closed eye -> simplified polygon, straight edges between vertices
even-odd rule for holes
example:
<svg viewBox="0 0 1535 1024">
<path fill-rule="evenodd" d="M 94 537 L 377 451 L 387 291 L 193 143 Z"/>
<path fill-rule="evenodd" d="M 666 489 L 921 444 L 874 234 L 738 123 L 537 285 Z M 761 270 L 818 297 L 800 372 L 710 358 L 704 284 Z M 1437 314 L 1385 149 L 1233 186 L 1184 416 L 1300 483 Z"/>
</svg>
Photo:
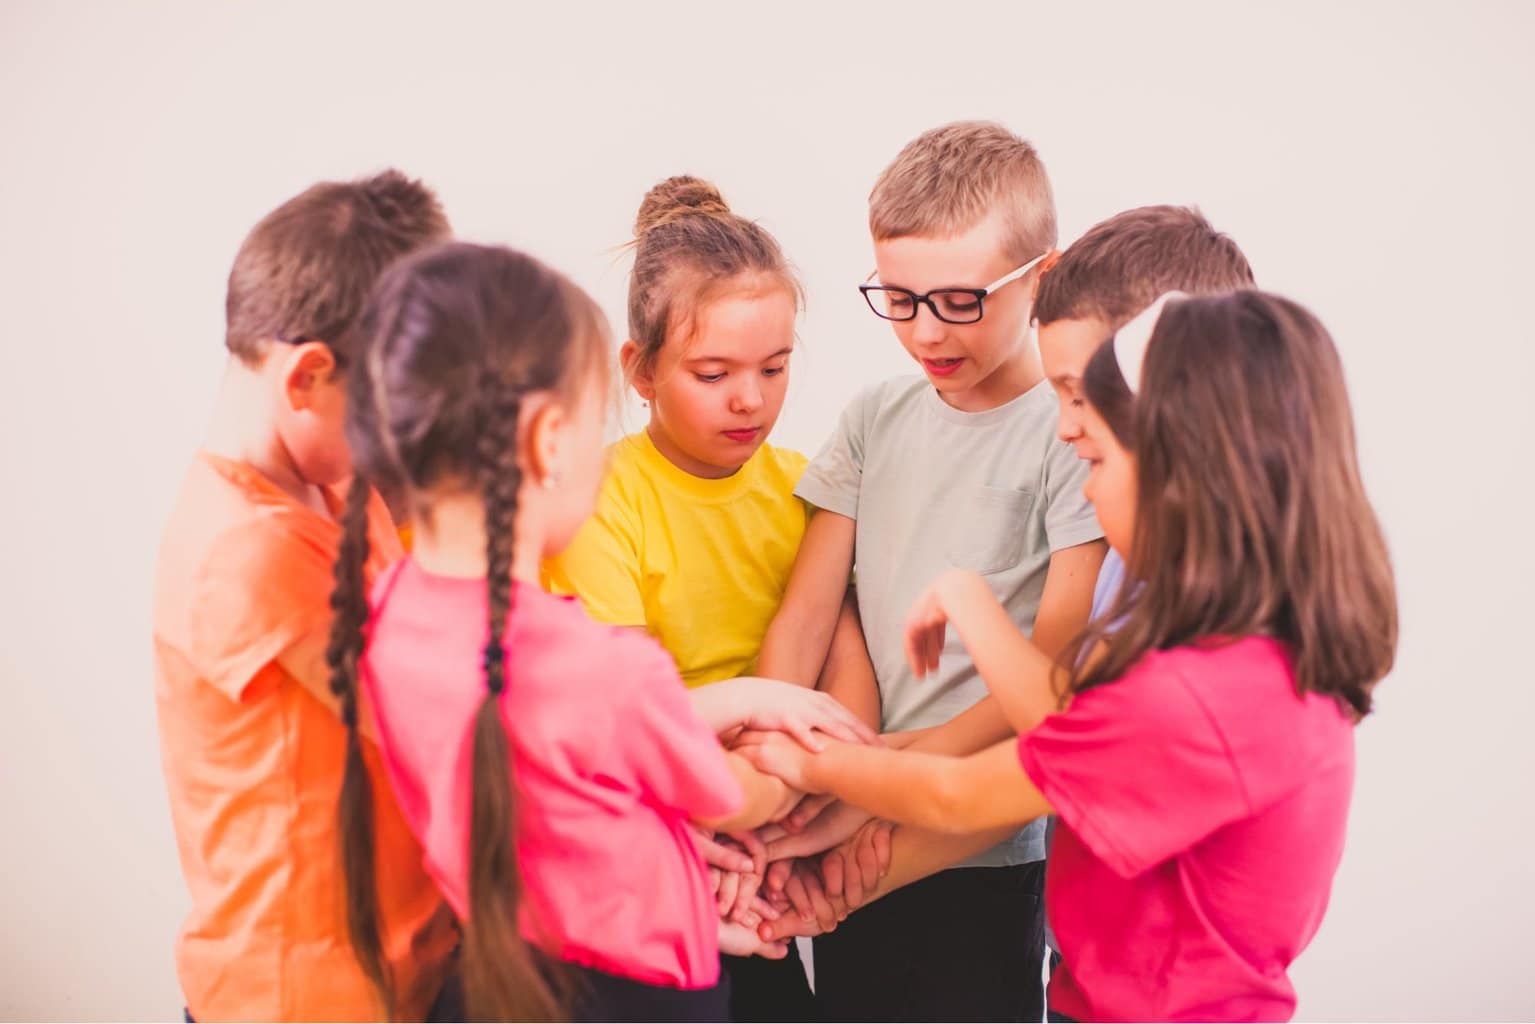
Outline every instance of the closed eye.
<svg viewBox="0 0 1535 1024">
<path fill-rule="evenodd" d="M 716 374 L 695 374 L 695 377 L 702 382 L 711 384 L 719 382 L 726 376 L 723 372 Z"/>
</svg>

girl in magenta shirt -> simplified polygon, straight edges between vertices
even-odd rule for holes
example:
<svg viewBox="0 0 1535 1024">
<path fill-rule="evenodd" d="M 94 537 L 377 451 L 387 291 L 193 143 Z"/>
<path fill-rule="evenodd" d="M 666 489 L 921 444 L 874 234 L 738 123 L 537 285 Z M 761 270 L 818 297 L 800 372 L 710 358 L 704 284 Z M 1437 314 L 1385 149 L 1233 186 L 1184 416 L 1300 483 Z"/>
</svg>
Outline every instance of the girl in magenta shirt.
<svg viewBox="0 0 1535 1024">
<path fill-rule="evenodd" d="M 726 1007 L 718 960 L 722 940 L 731 952 L 784 954 L 739 925 L 722 926 L 689 822 L 724 830 L 751 828 L 785 814 L 801 796 L 723 749 L 715 736 L 740 726 L 786 728 L 818 747 L 815 732 L 856 737 L 861 727 L 826 695 L 767 680 L 732 680 L 690 699 L 669 656 L 643 634 L 594 624 L 575 604 L 538 589 L 538 565 L 566 544 L 593 506 L 603 470 L 601 436 L 607 378 L 606 326 L 590 297 L 537 261 L 512 251 L 451 242 L 397 264 L 385 274 L 362 315 L 359 365 L 348 369 L 347 432 L 357 469 L 337 568 L 336 621 L 328 656 L 351 746 L 341 800 L 350 932 L 360 961 L 388 998 L 394 993 L 380 954 L 366 772 L 358 755 L 358 728 L 375 728 L 392 789 L 424 851 L 425 863 L 463 923 L 462 988 L 468 1004 L 448 1011 L 457 1019 L 719 1019 Z M 362 591 L 365 501 L 371 481 L 409 510 L 414 553 L 381 577 L 368 604 Z M 359 714 L 359 690 L 369 697 L 369 713 Z"/>
<path fill-rule="evenodd" d="M 1021 736 L 970 758 L 949 758 L 836 744 L 816 755 L 764 734 L 739 749 L 798 788 L 832 793 L 884 817 L 933 830 L 980 833 L 1055 812 L 1061 821 L 1050 856 L 1047 896 L 1063 959 L 1048 989 L 1052 1018 L 1103 1020 L 1288 1020 L 1296 1005 L 1286 968 L 1316 933 L 1342 851 L 1354 770 L 1353 726 L 1371 709 L 1371 689 L 1392 665 L 1397 627 L 1394 584 L 1383 538 L 1360 481 L 1342 369 L 1328 333 L 1306 310 L 1284 299 L 1248 291 L 1158 304 L 1100 348 L 1085 372 L 1085 435 L 1078 450 L 1093 466 L 1087 487 L 1109 542 L 1127 561 L 1127 582 L 1103 626 L 1090 629 L 1058 668 L 1015 629 L 981 578 L 957 571 L 940 578 L 911 613 L 907 654 L 919 674 L 935 667 L 951 624 Z M 900 829 L 878 895 L 942 866 L 923 832 Z"/>
</svg>

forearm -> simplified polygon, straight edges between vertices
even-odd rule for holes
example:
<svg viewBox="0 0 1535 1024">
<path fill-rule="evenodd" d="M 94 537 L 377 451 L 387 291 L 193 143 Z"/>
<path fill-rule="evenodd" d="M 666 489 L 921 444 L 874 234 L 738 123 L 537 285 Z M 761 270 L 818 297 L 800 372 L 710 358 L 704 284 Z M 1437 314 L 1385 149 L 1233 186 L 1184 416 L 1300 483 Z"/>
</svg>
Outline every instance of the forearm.
<svg viewBox="0 0 1535 1024">
<path fill-rule="evenodd" d="M 825 667 L 847 590 L 852 566 L 855 530 L 854 520 L 821 510 L 814 515 L 807 527 L 780 606 L 763 640 L 758 659 L 758 674 L 810 687 L 815 685 Z"/>
<path fill-rule="evenodd" d="M 699 824 L 720 832 L 734 832 L 755 829 L 775 819 L 792 792 L 788 786 L 779 779 L 759 771 L 737 753 L 726 752 L 729 767 L 744 796 L 742 805 L 735 813 L 720 819 L 699 819 Z"/>
<path fill-rule="evenodd" d="M 950 833 L 967 831 L 973 826 L 964 818 L 960 759 L 922 753 L 835 743 L 811 760 L 808 779 L 813 791 L 827 792 L 882 819 Z"/>
<path fill-rule="evenodd" d="M 951 742 L 998 727 L 998 719 L 1010 725 L 1011 733 L 1027 732 L 1060 707 L 1059 688 L 1064 689 L 1064 678 L 1057 679 L 1057 663 L 1021 632 L 984 582 L 958 579 L 942 598 L 948 617 L 995 703 L 992 708 L 983 708 L 985 700 L 971 709 L 975 718 L 955 730 L 958 734 Z"/>
<path fill-rule="evenodd" d="M 898 740 L 891 745 L 908 750 L 957 757 L 976 753 L 1016 734 L 997 699 L 989 695 L 944 724 L 902 736 L 909 737 L 903 741 Z"/>
<path fill-rule="evenodd" d="M 877 681 L 863 636 L 854 595 L 850 589 L 845 599 L 832 641 L 830 652 L 817 687 L 834 698 L 877 732 L 881 723 L 881 700 Z"/>
<path fill-rule="evenodd" d="M 1006 840 L 1016 832 L 1015 827 L 1010 825 L 971 833 L 950 833 L 905 826 L 897 827 L 891 837 L 890 866 L 873 891 L 865 899 L 865 904 L 912 883 L 953 866 Z"/>
</svg>

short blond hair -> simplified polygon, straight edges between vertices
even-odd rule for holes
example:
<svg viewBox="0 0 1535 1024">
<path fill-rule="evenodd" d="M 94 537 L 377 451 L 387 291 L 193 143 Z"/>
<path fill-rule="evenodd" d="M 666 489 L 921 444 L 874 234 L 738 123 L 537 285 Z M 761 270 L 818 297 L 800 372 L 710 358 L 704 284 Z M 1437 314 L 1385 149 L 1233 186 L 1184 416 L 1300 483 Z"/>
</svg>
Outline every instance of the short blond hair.
<svg viewBox="0 0 1535 1024">
<path fill-rule="evenodd" d="M 969 230 L 997 208 L 1003 212 L 1009 227 L 1007 246 L 1009 255 L 1021 263 L 1054 249 L 1058 235 L 1053 193 L 1045 168 L 1034 146 L 998 123 L 986 121 L 958 121 L 930 130 L 907 144 L 879 177 L 870 194 L 869 226 L 875 242 L 910 236 L 946 236 Z"/>
</svg>

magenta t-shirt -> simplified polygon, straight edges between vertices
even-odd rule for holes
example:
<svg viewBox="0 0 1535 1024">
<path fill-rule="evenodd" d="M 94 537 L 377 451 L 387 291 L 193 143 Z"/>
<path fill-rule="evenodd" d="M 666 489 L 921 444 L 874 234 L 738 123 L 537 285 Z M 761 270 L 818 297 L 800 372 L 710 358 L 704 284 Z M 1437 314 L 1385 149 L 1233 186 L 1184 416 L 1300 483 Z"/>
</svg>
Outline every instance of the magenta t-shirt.
<svg viewBox="0 0 1535 1024">
<path fill-rule="evenodd" d="M 1061 818 L 1048 861 L 1047 904 L 1064 962 L 1049 983 L 1051 1009 L 1080 1020 L 1288 1020 L 1296 1007 L 1287 969 L 1320 925 L 1341 856 L 1354 773 L 1353 725 L 1332 698 L 1297 695 L 1289 661 L 1277 641 L 1249 637 L 1223 646 L 1187 647 L 1148 654 L 1118 681 L 1090 689 L 1018 741 L 1023 768 Z"/>
<path fill-rule="evenodd" d="M 689 819 L 729 816 L 744 800 L 716 738 L 692 708 L 670 655 L 643 633 L 595 624 L 575 602 L 517 583 L 506 641 L 508 682 L 499 702 L 514 758 L 519 804 L 518 856 L 524 881 L 523 932 L 560 959 L 648 983 L 695 990 L 718 981 L 717 915 L 704 864 L 688 832 Z M 383 575 L 375 588 L 369 641 L 361 673 L 376 721 L 391 784 L 407 821 L 423 846 L 426 867 L 461 918 L 468 912 L 468 850 L 473 720 L 486 691 L 481 661 L 488 613 L 485 581 L 430 575 L 408 558 Z"/>
</svg>

